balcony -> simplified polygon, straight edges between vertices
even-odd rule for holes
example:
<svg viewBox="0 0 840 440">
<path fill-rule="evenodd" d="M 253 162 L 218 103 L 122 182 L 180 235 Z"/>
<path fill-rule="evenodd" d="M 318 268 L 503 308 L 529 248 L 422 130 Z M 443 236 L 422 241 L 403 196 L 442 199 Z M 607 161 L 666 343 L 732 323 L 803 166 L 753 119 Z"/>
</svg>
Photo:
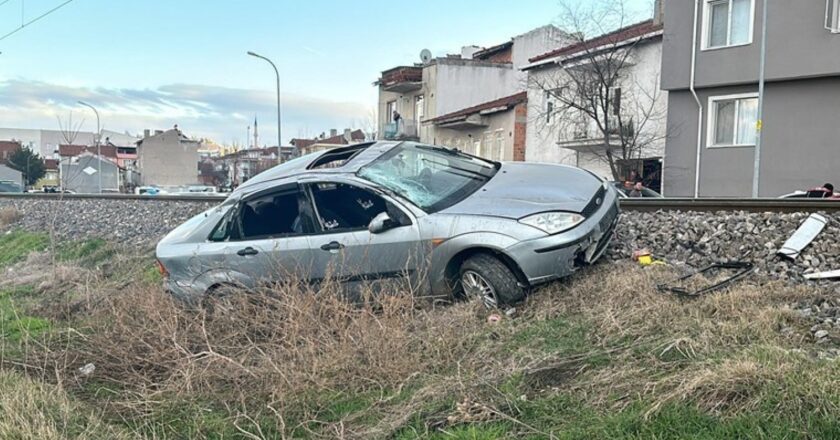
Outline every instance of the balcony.
<svg viewBox="0 0 840 440">
<path fill-rule="evenodd" d="M 384 91 L 399 93 L 405 93 L 422 89 L 422 67 L 417 67 L 401 66 L 383 72 L 381 77 L 375 84 L 379 86 Z"/>
<path fill-rule="evenodd" d="M 621 145 L 621 138 L 632 138 L 635 134 L 635 126 L 632 119 L 620 125 L 617 120 L 610 120 L 609 139 L 605 139 L 603 133 L 594 121 L 583 121 L 576 124 L 572 127 L 571 132 L 562 134 L 557 144 L 562 148 L 578 151 L 604 150 L 608 142 L 612 145 L 617 146 Z"/>
<path fill-rule="evenodd" d="M 389 123 L 384 125 L 383 135 L 385 140 L 408 140 L 419 141 L 418 128 L 415 121 L 408 121 L 402 120 L 398 123 Z"/>
</svg>

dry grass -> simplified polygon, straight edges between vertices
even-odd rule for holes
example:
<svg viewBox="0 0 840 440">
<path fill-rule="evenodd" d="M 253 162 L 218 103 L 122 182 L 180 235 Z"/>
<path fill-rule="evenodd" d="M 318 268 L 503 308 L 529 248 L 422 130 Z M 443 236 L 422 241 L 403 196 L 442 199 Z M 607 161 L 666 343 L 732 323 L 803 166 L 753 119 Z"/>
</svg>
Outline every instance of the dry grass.
<svg viewBox="0 0 840 440">
<path fill-rule="evenodd" d="M 8 207 L 0 209 L 0 227 L 4 227 L 15 223 L 19 221 L 23 218 L 23 214 L 20 211 L 13 207 Z"/>
<path fill-rule="evenodd" d="M 291 283 L 266 292 L 236 293 L 205 308 L 190 309 L 177 304 L 156 285 L 135 280 L 137 275 L 72 278 L 73 288 L 57 289 L 54 284 L 42 284 L 41 314 L 63 322 L 63 328 L 29 344 L 13 365 L 33 377 L 59 384 L 71 394 L 142 435 L 162 438 L 201 437 L 220 430 L 246 438 L 391 438 L 409 426 L 430 431 L 461 424 L 502 423 L 518 434 L 549 438 L 558 420 L 531 422 L 519 395 L 537 401 L 559 395 L 571 396 L 608 415 L 642 403 L 649 418 L 673 404 L 690 404 L 708 413 L 726 417 L 757 410 L 772 396 L 793 414 L 806 407 L 823 414 L 837 409 L 840 383 L 833 378 L 839 368 L 814 368 L 807 356 L 790 353 L 794 347 L 812 348 L 809 341 L 791 339 L 779 333 L 782 325 L 807 330 L 807 325 L 787 305 L 819 294 L 806 288 L 746 281 L 698 299 L 686 300 L 658 292 L 654 286 L 675 277 L 673 268 L 606 263 L 566 281 L 540 290 L 497 325 L 487 324 L 487 311 L 472 302 L 441 307 L 419 302 L 404 292 L 378 296 L 358 305 L 347 304 L 330 286 L 317 291 Z M 91 376 L 80 375 L 78 368 L 92 362 L 97 368 Z M 216 424 L 190 425 L 190 418 L 214 419 Z"/>
</svg>

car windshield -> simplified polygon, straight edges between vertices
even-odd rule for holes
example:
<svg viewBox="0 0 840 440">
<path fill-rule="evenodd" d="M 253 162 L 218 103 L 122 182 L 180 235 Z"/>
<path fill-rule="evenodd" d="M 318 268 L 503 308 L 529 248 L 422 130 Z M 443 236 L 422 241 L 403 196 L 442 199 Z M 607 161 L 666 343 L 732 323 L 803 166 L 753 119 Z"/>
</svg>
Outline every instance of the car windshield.
<svg viewBox="0 0 840 440">
<path fill-rule="evenodd" d="M 499 164 L 462 153 L 454 149 L 411 143 L 404 143 L 394 148 L 359 171 L 358 176 L 387 189 L 406 199 L 427 212 L 436 212 L 447 208 L 457 203 L 476 191 L 495 175 Z"/>
</svg>

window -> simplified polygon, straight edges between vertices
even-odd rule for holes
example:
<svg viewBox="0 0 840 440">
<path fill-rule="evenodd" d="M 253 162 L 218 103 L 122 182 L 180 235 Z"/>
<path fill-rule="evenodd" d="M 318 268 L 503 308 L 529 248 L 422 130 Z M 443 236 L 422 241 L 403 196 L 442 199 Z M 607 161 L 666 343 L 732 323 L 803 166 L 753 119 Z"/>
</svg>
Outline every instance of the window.
<svg viewBox="0 0 840 440">
<path fill-rule="evenodd" d="M 500 161 L 504 159 L 504 130 L 497 130 L 495 136 L 495 152 L 496 154 L 493 160 Z"/>
<path fill-rule="evenodd" d="M 827 0 L 826 11 L 826 28 L 831 31 L 836 33 L 840 33 L 840 0 Z"/>
<path fill-rule="evenodd" d="M 290 185 L 282 189 L 248 199 L 241 203 L 238 221 L 238 231 L 231 234 L 233 238 L 237 238 L 241 240 L 299 235 L 312 232 L 312 226 L 307 214 L 307 201 L 296 185 Z"/>
<path fill-rule="evenodd" d="M 349 185 L 337 183 L 319 183 L 311 186 L 312 194 L 321 229 L 325 232 L 335 232 L 366 229 L 377 214 L 388 211 L 385 200 L 369 191 Z"/>
<path fill-rule="evenodd" d="M 386 112 L 385 114 L 386 118 L 385 123 L 388 124 L 393 122 L 394 120 L 394 116 L 396 112 L 396 101 L 390 101 L 386 103 Z"/>
<path fill-rule="evenodd" d="M 704 30 L 705 34 L 704 41 L 704 49 L 711 49 L 748 44 L 752 43 L 754 8 L 754 0 L 706 0 L 705 12 L 704 16 L 705 20 Z"/>
<path fill-rule="evenodd" d="M 756 93 L 747 95 L 738 95 L 710 98 L 710 115 L 712 119 L 708 127 L 707 140 L 708 146 L 713 147 L 738 146 L 755 146 L 757 131 L 758 99 Z"/>
<path fill-rule="evenodd" d="M 453 205 L 476 191 L 495 175 L 497 168 L 496 164 L 463 154 L 455 150 L 414 143 L 403 143 L 361 169 L 357 174 L 361 178 L 368 180 L 397 194 L 427 212 L 437 212 Z"/>
</svg>

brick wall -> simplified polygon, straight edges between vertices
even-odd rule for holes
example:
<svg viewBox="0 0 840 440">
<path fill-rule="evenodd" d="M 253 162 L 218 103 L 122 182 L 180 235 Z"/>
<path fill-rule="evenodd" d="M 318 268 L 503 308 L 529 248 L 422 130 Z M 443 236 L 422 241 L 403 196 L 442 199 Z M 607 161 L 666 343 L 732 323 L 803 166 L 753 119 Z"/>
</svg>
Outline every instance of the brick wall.
<svg viewBox="0 0 840 440">
<path fill-rule="evenodd" d="M 514 137 L 513 144 L 513 161 L 525 161 L 526 145 L 527 106 L 527 101 L 517 105 L 515 108 Z"/>
</svg>

